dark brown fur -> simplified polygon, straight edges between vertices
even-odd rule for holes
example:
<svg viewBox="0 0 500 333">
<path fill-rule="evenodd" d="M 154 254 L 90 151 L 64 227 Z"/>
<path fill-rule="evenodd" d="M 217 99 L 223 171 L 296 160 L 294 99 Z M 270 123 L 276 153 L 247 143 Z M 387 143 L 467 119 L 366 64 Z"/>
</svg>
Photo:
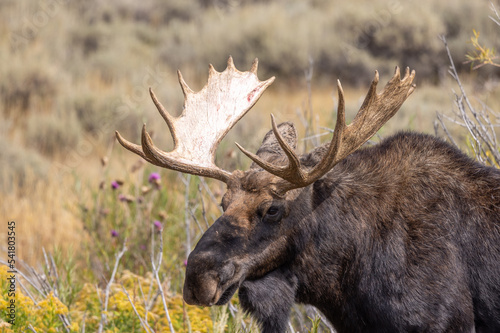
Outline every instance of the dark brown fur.
<svg viewBox="0 0 500 333">
<path fill-rule="evenodd" d="M 411 133 L 400 133 L 374 146 L 358 150 L 336 165 L 328 174 L 308 187 L 290 191 L 281 196 L 276 190 L 280 180 L 254 165 L 248 172 L 235 172 L 222 202 L 224 213 L 205 234 L 189 257 L 183 298 L 190 304 L 211 305 L 227 303 L 238 287 L 241 305 L 260 321 L 263 332 L 285 332 L 290 309 L 294 302 L 315 305 L 329 320 L 338 332 L 500 332 L 500 171 L 481 165 L 441 140 L 430 136 Z M 268 134 L 258 155 L 274 162 L 283 159 L 273 135 Z M 301 157 L 305 166 L 314 166 L 323 147 Z M 287 141 L 294 144 L 296 139 L 292 124 L 280 124 L 280 132 L 287 133 Z"/>
</svg>

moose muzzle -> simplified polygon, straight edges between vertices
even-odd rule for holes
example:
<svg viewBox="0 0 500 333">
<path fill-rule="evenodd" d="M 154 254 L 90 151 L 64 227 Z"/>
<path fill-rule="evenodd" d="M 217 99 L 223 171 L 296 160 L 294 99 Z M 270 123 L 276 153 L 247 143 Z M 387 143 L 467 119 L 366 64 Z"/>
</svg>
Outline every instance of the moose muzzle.
<svg viewBox="0 0 500 333">
<path fill-rule="evenodd" d="M 236 268 L 235 264 L 231 262 L 221 263 L 217 264 L 213 257 L 209 256 L 208 253 L 197 253 L 194 251 L 189 255 L 183 292 L 184 299 L 187 304 L 204 306 L 221 305 L 227 303 L 239 286 L 239 280 L 236 276 Z"/>
</svg>

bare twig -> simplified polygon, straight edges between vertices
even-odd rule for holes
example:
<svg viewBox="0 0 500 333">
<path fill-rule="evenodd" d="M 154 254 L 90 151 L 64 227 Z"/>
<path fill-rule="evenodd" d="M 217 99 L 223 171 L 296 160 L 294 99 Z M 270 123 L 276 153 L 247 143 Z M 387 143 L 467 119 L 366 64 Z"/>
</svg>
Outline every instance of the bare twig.
<svg viewBox="0 0 500 333">
<path fill-rule="evenodd" d="M 135 313 L 139 319 L 142 327 L 147 333 L 151 332 L 155 332 L 150 326 L 147 322 L 147 320 L 146 321 L 141 317 L 136 308 L 128 292 L 124 286 L 123 287 L 123 283 L 121 286 L 123 291 L 127 297 Z M 147 314 L 146 313 L 146 317 L 147 319 Z"/>
<path fill-rule="evenodd" d="M 46 252 L 44 247 L 42 247 L 42 250 L 44 257 L 47 273 L 46 279 L 49 289 L 49 291 L 52 291 L 56 297 L 59 297 L 58 292 L 56 286 L 52 284 L 52 280 L 51 276 L 53 271 L 55 272 L 53 273 L 57 276 L 55 265 L 53 266 L 49 263 L 48 256 Z"/>
<path fill-rule="evenodd" d="M 25 287 L 23 282 L 22 282 L 20 278 L 17 282 L 20 284 L 21 289 L 23 292 L 25 294 L 31 299 L 36 306 L 38 306 L 38 303 L 31 293 L 28 288 Z"/>
<path fill-rule="evenodd" d="M 303 140 L 304 144 L 304 151 L 307 151 L 307 143 L 310 139 L 312 144 L 315 147 L 319 145 L 318 137 L 314 135 L 315 131 L 314 124 L 314 115 L 312 101 L 312 80 L 314 69 L 314 60 L 309 56 L 309 64 L 308 68 L 304 71 L 307 89 L 307 98 L 306 105 L 303 105 L 302 109 L 298 109 L 296 110 L 301 122 L 305 129 L 305 136 L 308 140 Z"/>
<path fill-rule="evenodd" d="M 145 320 L 147 324 L 148 312 L 149 314 L 148 302 L 145 297 L 142 287 L 142 285 L 139 280 L 139 278 L 136 279 L 142 299 L 145 309 Z M 148 296 L 149 298 L 151 295 L 151 289 L 150 292 Z M 148 326 L 149 328 L 149 323 Z"/>
<path fill-rule="evenodd" d="M 445 125 L 443 120 L 443 116 L 441 113 L 437 112 L 436 111 L 436 116 L 442 129 L 443 129 L 448 138 L 454 146 L 458 147 L 457 143 L 455 141 Z M 435 123 L 435 132 L 437 135 L 437 123 Z"/>
<path fill-rule="evenodd" d="M 500 26 L 500 15 L 495 6 L 493 2 L 490 2 L 490 7 L 493 12 L 494 12 L 495 16 L 496 17 L 490 16 L 489 17 L 490 19 L 498 25 Z"/>
<path fill-rule="evenodd" d="M 191 214 L 189 207 L 189 187 L 191 179 L 191 175 L 188 173 L 185 177 L 181 174 L 181 178 L 185 186 L 185 199 L 184 197 L 185 203 L 185 221 L 186 243 L 186 260 L 191 250 L 191 240 L 190 223 L 190 219 L 189 217 Z"/>
<path fill-rule="evenodd" d="M 32 282 L 32 277 L 29 277 L 20 270 L 18 269 L 16 274 L 18 274 L 22 276 L 40 295 L 45 296 L 45 295 L 42 290 L 39 289 L 42 288 L 38 285 L 33 281 Z M 9 266 L 9 264 L 5 261 L 1 259 L 0 260 L 0 264 L 2 264 L 6 266 Z M 24 263 L 23 263 L 27 268 L 30 266 Z"/>
<path fill-rule="evenodd" d="M 116 255 L 115 264 L 112 273 L 111 277 L 106 286 L 105 293 L 105 299 L 103 304 L 102 305 L 103 310 L 102 311 L 101 316 L 101 320 L 99 324 L 98 332 L 101 333 L 103 332 L 104 325 L 106 325 L 107 321 L 107 312 L 109 300 L 111 285 L 113 284 L 115 277 L 119 264 L 120 261 L 122 257 L 127 250 L 126 243 L 126 239 L 125 239 L 122 250 Z"/>
<path fill-rule="evenodd" d="M 190 321 L 189 315 L 187 310 L 186 309 L 186 304 L 183 299 L 183 316 L 184 316 L 183 320 L 184 324 L 187 323 L 188 329 L 188 333 L 192 333 L 192 327 Z"/>
<path fill-rule="evenodd" d="M 309 67 L 305 72 L 305 76 L 307 88 L 307 116 L 305 117 L 307 120 L 306 137 L 310 137 L 311 134 L 316 132 L 314 126 L 314 121 L 313 117 L 314 115 L 312 101 L 312 80 L 314 69 L 314 60 L 310 55 L 309 60 Z M 313 146 L 315 147 L 319 145 L 319 141 L 316 137 L 312 137 L 313 141 L 312 142 Z"/>
<path fill-rule="evenodd" d="M 86 313 L 85 311 L 82 318 L 82 322 L 80 331 L 81 333 L 85 333 L 85 329 L 86 317 Z"/>
<path fill-rule="evenodd" d="M 205 205 L 202 192 L 200 185 L 198 185 L 198 192 L 201 203 L 202 211 L 202 216 L 205 222 L 207 229 L 210 227 L 206 216 L 206 212 Z"/>
<path fill-rule="evenodd" d="M 221 207 L 218 201 L 215 197 L 213 193 L 210 189 L 206 181 L 203 177 L 199 177 L 200 182 L 203 186 L 205 190 L 208 194 L 213 203 L 216 205 L 221 213 L 223 212 Z"/>
<path fill-rule="evenodd" d="M 155 264 L 154 255 L 154 251 L 152 254 L 151 260 L 153 271 L 153 273 L 156 279 L 162 300 L 165 312 L 171 333 L 175 333 L 169 313 L 168 308 L 166 302 L 165 295 L 163 290 L 161 281 L 159 277 L 159 270 L 161 266 L 163 254 L 163 241 L 162 232 L 160 232 L 160 241 L 158 257 L 158 262 L 156 266 Z"/>
<path fill-rule="evenodd" d="M 237 312 L 238 314 L 238 309 L 231 303 L 229 301 L 228 306 L 228 308 L 232 317 L 236 320 L 238 319 L 238 317 Z M 239 323 L 245 332 L 246 332 L 246 325 L 243 319 L 241 318 L 239 318 L 240 319 Z"/>
<path fill-rule="evenodd" d="M 204 231 L 201 225 L 196 217 L 195 212 L 194 210 L 190 209 L 189 210 L 189 211 L 196 224 L 200 230 L 201 234 L 205 233 L 204 232 Z"/>
<path fill-rule="evenodd" d="M 495 113 L 481 102 L 482 109 L 478 110 L 474 107 L 469 98 L 460 79 L 457 71 L 446 40 L 443 35 L 441 39 L 445 47 L 450 63 L 449 73 L 459 87 L 459 93 L 453 91 L 455 99 L 455 104 L 458 110 L 454 112 L 456 117 L 461 119 L 461 121 L 454 120 L 438 113 L 438 120 L 439 124 L 453 144 L 457 145 L 448 130 L 443 120 L 444 118 L 467 129 L 471 138 L 470 145 L 477 160 L 493 165 L 500 165 L 500 149 L 495 131 L 497 125 L 492 123 L 492 119 L 490 117 L 490 113 L 496 119 L 500 119 Z M 498 14 L 495 9 L 495 13 Z"/>
</svg>

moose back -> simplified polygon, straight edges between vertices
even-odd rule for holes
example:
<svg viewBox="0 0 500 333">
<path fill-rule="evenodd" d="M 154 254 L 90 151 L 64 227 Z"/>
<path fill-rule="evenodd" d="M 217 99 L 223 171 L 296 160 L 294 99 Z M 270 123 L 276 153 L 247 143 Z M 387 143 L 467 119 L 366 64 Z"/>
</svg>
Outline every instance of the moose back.
<svg viewBox="0 0 500 333">
<path fill-rule="evenodd" d="M 477 163 L 455 148 L 435 137 L 412 133 L 400 133 L 372 147 L 358 149 L 391 118 L 414 89 L 412 82 L 415 74 L 407 69 L 402 79 L 398 69 L 381 93 L 377 93 L 378 72 L 360 109 L 350 126 L 345 124 L 343 89 L 338 81 L 339 102 L 335 129 L 331 141 L 305 154 L 296 153 L 297 133 L 292 123 L 277 124 L 272 116 L 272 130 L 265 137 L 259 150 L 254 154 L 237 145 L 254 162 L 249 170 L 229 172 L 215 166 L 215 152 L 219 143 L 232 126 L 251 108 L 275 77 L 261 82 L 257 77 L 257 60 L 249 72 L 239 72 L 229 57 L 227 69 L 220 74 L 210 65 L 208 83 L 200 92 L 194 93 L 178 72 L 185 99 L 183 114 L 174 119 L 151 92 L 152 99 L 170 130 L 174 141 L 174 151 L 164 152 L 155 147 L 144 125 L 141 146 L 128 142 L 117 133 L 118 140 L 124 147 L 156 165 L 174 170 L 217 179 L 227 184 L 227 191 L 222 199 L 223 214 L 204 234 L 188 258 L 183 296 L 188 304 L 208 306 L 226 304 L 237 290 L 242 307 L 258 320 L 263 332 L 286 332 L 291 306 L 296 302 L 314 305 L 325 315 L 338 332 L 500 332 L 500 171 Z"/>
</svg>

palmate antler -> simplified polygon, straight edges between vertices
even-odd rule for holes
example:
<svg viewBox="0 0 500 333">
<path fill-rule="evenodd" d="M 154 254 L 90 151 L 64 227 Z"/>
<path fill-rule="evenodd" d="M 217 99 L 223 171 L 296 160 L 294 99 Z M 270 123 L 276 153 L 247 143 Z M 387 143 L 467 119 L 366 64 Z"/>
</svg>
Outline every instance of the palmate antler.
<svg viewBox="0 0 500 333">
<path fill-rule="evenodd" d="M 169 128 L 173 138 L 174 148 L 172 152 L 165 152 L 158 149 L 153 143 L 144 124 L 142 132 L 142 145 L 136 145 L 126 140 L 116 131 L 116 136 L 119 142 L 127 149 L 139 155 L 149 162 L 158 166 L 186 173 L 218 179 L 226 183 L 231 173 L 221 169 L 214 164 L 215 152 L 220 142 L 227 133 L 246 113 L 257 101 L 268 86 L 274 81 L 274 76 L 265 81 L 259 81 L 257 74 L 258 62 L 256 58 L 250 71 L 240 72 L 234 66 L 233 59 L 229 57 L 226 70 L 220 73 L 210 64 L 208 82 L 201 91 L 194 93 L 188 86 L 178 70 L 179 81 L 185 97 L 183 113 L 175 119 L 168 113 L 150 89 L 152 99 Z"/>
<path fill-rule="evenodd" d="M 378 71 L 376 72 L 367 95 L 361 107 L 352 123 L 346 126 L 345 121 L 345 107 L 343 90 L 339 80 L 338 83 L 338 92 L 339 100 L 336 125 L 332 139 L 328 148 L 317 165 L 311 170 L 307 169 L 301 165 L 299 158 L 295 152 L 284 140 L 278 130 L 273 116 L 271 116 L 273 131 L 280 145 L 288 158 L 288 165 L 284 166 L 273 165 L 246 150 L 237 144 L 242 151 L 257 164 L 265 170 L 289 182 L 280 190 L 285 191 L 295 188 L 305 187 L 320 178 L 336 165 L 340 161 L 357 149 L 376 133 L 398 110 L 415 88 L 412 82 L 415 75 L 415 71 L 410 72 L 408 67 L 402 80 L 399 69 L 396 67 L 395 73 L 382 92 L 377 95 L 376 90 L 379 79 Z"/>
<path fill-rule="evenodd" d="M 274 76 L 265 81 L 259 81 L 256 74 L 258 65 L 257 58 L 248 72 L 241 72 L 236 69 L 230 56 L 225 72 L 219 73 L 210 64 L 208 83 L 200 92 L 194 93 L 186 84 L 180 72 L 178 72 L 179 79 L 185 98 L 184 109 L 180 117 L 174 118 L 165 109 L 150 89 L 152 100 L 170 129 L 175 144 L 172 152 L 164 152 L 155 147 L 144 125 L 142 132 L 142 146 L 128 142 L 116 131 L 117 139 L 125 148 L 141 156 L 152 164 L 178 171 L 217 179 L 227 183 L 232 174 L 217 167 L 214 162 L 216 149 L 222 139 L 235 124 L 256 102 L 268 86 L 274 81 Z M 285 192 L 291 189 L 307 186 L 323 176 L 336 164 L 357 149 L 377 132 L 397 111 L 415 88 L 412 82 L 416 72 L 407 70 L 402 80 L 398 67 L 394 75 L 380 94 L 375 93 L 379 78 L 377 71 L 362 106 L 351 124 L 346 127 L 345 120 L 345 108 L 343 90 L 338 80 L 339 101 L 336 124 L 333 136 L 328 148 L 324 149 L 320 162 L 313 169 L 308 169 L 301 165 L 299 157 L 282 137 L 278 130 L 273 116 L 271 115 L 273 131 L 280 145 L 288 158 L 288 164 L 284 166 L 271 164 L 236 144 L 245 154 L 266 171 L 283 179 L 285 184 L 280 190 Z"/>
</svg>

